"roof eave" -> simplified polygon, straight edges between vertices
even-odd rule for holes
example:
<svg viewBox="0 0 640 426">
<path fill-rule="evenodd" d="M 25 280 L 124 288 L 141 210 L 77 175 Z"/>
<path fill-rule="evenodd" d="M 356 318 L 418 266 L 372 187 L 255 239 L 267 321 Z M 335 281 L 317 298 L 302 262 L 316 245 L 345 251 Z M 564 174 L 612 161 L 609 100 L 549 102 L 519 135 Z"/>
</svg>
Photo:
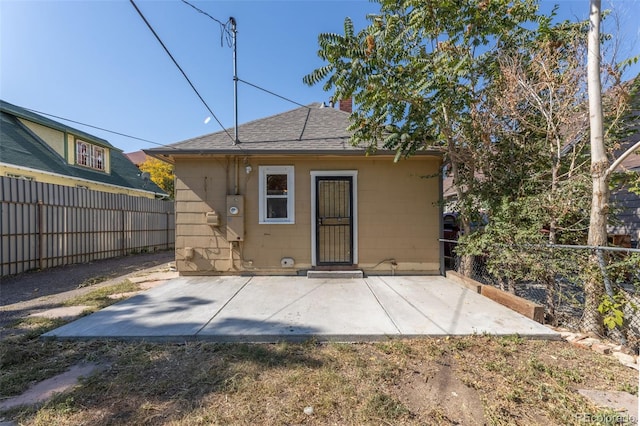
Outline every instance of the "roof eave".
<svg viewBox="0 0 640 426">
<path fill-rule="evenodd" d="M 273 156 L 292 155 L 299 156 L 310 155 L 353 156 L 395 156 L 397 151 L 385 150 L 378 150 L 367 153 L 367 151 L 355 149 L 351 150 L 332 150 L 328 149 L 324 150 L 281 150 L 259 149 L 235 149 L 183 149 L 179 150 L 175 149 L 167 150 L 159 149 L 143 150 L 146 154 L 162 160 L 166 161 L 167 157 L 182 156 L 192 156 L 197 155 L 201 156 L 228 155 L 258 155 Z M 443 152 L 435 150 L 425 150 L 412 153 L 411 156 L 442 156 Z"/>
<path fill-rule="evenodd" d="M 168 197 L 169 194 L 141 188 L 137 188 L 133 186 L 127 186 L 95 180 L 88 179 L 84 177 L 67 175 L 31 167 L 29 167 L 8 163 L 0 162 L 0 166 L 21 170 L 27 173 L 39 173 L 50 176 L 67 179 L 73 181 L 85 182 L 89 184 L 105 186 L 148 194 L 152 194 L 157 197 L 164 198 Z"/>
</svg>

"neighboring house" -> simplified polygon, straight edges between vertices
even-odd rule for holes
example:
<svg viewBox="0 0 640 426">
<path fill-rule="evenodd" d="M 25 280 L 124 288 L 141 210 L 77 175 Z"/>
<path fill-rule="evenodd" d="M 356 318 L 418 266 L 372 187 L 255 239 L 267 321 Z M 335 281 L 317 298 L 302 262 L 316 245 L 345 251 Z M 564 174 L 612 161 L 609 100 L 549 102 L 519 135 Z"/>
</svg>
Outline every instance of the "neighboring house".
<svg viewBox="0 0 640 426">
<path fill-rule="evenodd" d="M 105 192 L 152 198 L 161 198 L 167 196 L 159 187 L 148 179 L 144 179 L 136 166 L 124 156 L 122 152 L 105 140 L 44 117 L 28 110 L 0 100 L 0 175 L 34 181 L 88 189 Z"/>
<path fill-rule="evenodd" d="M 640 248 L 640 195 L 624 190 L 619 190 L 611 194 L 611 199 L 616 215 L 616 222 L 614 226 L 610 226 L 608 230 L 609 234 L 615 235 L 613 243 L 617 245 L 623 245 L 635 248 Z M 621 164 L 617 171 L 625 171 L 640 174 L 640 152 L 635 152 L 628 156 Z M 629 139 L 629 142 L 623 145 L 628 148 L 632 146 L 640 140 L 640 130 Z"/>
<path fill-rule="evenodd" d="M 141 164 L 145 162 L 147 160 L 148 156 L 141 150 L 133 152 L 123 154 L 135 165 L 139 168 Z"/>
<path fill-rule="evenodd" d="M 167 147 L 144 150 L 147 154 L 175 164 L 176 266 L 180 274 L 301 274 L 310 269 L 360 269 L 369 274 L 441 274 L 440 227 L 441 155 L 431 151 L 421 151 L 394 164 L 394 152 L 379 150 L 366 156 L 365 149 L 351 146 L 348 109 L 340 110 L 313 104 L 238 126 L 238 142 L 234 144 L 235 130 L 219 132 L 176 143 Z"/>
<path fill-rule="evenodd" d="M 613 209 L 614 216 L 612 217 L 614 225 L 608 226 L 608 233 L 610 238 L 610 242 L 614 244 L 636 248 L 640 248 L 640 196 L 626 190 L 619 190 L 611 193 L 611 202 Z M 452 176 L 445 176 L 443 180 L 443 190 L 444 212 L 455 212 L 457 199 L 457 195 Z M 640 174 L 640 152 L 635 152 L 628 156 L 616 170 Z M 612 159 L 613 160 L 625 150 L 632 146 L 640 140 L 640 125 L 637 131 L 625 142 Z"/>
<path fill-rule="evenodd" d="M 456 206 L 457 198 L 457 194 L 456 189 L 454 184 L 454 180 L 452 176 L 447 176 L 445 175 L 443 179 L 443 191 L 444 211 L 447 212 L 454 211 Z"/>
<path fill-rule="evenodd" d="M 640 195 L 624 190 L 620 190 L 611 193 L 611 202 L 616 219 L 613 226 L 609 227 L 608 231 L 612 238 L 614 244 L 636 248 L 640 248 Z M 622 142 L 616 151 L 613 160 L 617 158 L 624 152 L 632 147 L 640 141 L 640 74 L 626 83 L 631 94 L 631 111 L 628 117 L 630 136 Z M 635 173 L 636 176 L 640 175 L 640 150 L 637 150 L 624 159 L 616 171 Z"/>
</svg>

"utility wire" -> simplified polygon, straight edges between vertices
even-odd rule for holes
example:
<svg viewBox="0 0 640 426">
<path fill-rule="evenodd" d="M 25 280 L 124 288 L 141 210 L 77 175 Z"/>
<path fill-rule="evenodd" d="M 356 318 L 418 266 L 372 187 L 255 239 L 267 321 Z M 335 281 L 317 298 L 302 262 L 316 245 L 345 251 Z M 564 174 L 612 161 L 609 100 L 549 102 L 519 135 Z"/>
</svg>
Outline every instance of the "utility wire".
<svg viewBox="0 0 640 426">
<path fill-rule="evenodd" d="M 96 126 L 80 122 L 66 118 L 43 112 L 27 108 L 23 108 L 32 112 L 43 115 L 66 121 L 88 127 L 111 133 L 129 138 L 138 140 L 157 145 L 171 148 L 175 149 L 177 148 L 170 146 L 172 145 L 163 144 L 142 138 L 137 137 Z"/>
<path fill-rule="evenodd" d="M 208 13 L 199 8 L 185 0 L 180 0 L 185 4 L 189 6 L 198 12 L 208 17 L 219 24 L 221 33 L 220 39 L 221 43 L 221 47 L 223 45 L 224 37 L 226 34 L 227 43 L 230 48 L 232 45 L 232 37 L 228 27 L 231 22 L 231 18 L 225 23 L 219 20 L 212 16 Z"/>
<path fill-rule="evenodd" d="M 133 0 L 130 0 L 130 2 L 136 10 L 147 26 L 152 33 L 176 66 L 180 71 L 193 90 L 212 116 L 224 131 L 228 135 L 231 140 L 235 142 L 235 140 L 225 127 L 213 112 L 206 102 L 195 87 L 184 71 L 180 66 L 176 60 L 162 41 L 156 32 L 142 13 Z"/>
<path fill-rule="evenodd" d="M 219 24 L 221 31 L 221 45 L 222 43 L 222 38 L 226 33 L 229 47 L 232 47 L 232 41 L 230 32 L 228 26 L 231 22 L 231 18 L 225 23 L 217 19 L 201 9 L 190 3 L 186 0 L 181 0 L 182 2 L 191 7 L 200 13 L 203 14 Z M 238 81 L 242 82 L 248 85 L 263 91 L 267 93 L 302 107 L 308 107 L 304 105 L 285 97 L 263 88 L 238 78 Z"/>
<path fill-rule="evenodd" d="M 239 78 L 238 77 L 238 81 L 260 90 L 277 97 L 297 105 L 303 107 L 310 109 L 312 109 L 306 105 L 304 105 L 295 101 L 280 95 L 276 93 L 256 85 L 246 81 Z"/>
<path fill-rule="evenodd" d="M 221 33 L 221 45 L 224 34 L 226 34 L 229 47 L 232 47 L 233 43 L 232 40 L 232 36 L 229 30 L 229 25 L 232 21 L 232 17 L 225 23 L 214 17 L 213 16 L 185 0 L 180 0 L 185 4 L 191 7 L 200 13 L 208 17 L 220 25 Z M 285 97 L 261 87 L 238 78 L 237 80 L 255 88 L 263 91 L 267 93 L 302 107 L 310 108 L 308 106 L 304 105 Z"/>
</svg>

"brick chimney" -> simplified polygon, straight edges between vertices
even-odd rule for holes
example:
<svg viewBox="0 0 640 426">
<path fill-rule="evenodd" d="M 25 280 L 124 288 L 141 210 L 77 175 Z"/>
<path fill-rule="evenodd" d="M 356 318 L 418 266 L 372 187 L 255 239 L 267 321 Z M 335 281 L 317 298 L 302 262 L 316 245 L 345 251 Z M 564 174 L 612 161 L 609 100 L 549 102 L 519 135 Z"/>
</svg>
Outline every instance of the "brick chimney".
<svg viewBox="0 0 640 426">
<path fill-rule="evenodd" d="M 352 98 L 348 98 L 346 99 L 341 99 L 339 102 L 339 110 L 350 113 L 352 113 Z"/>
</svg>

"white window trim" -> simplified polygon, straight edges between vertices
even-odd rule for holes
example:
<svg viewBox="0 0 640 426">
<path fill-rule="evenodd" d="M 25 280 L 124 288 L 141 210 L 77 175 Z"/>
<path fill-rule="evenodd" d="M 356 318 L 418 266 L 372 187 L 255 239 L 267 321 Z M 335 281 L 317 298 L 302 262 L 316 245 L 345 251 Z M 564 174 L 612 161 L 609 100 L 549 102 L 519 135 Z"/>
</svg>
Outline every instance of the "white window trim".
<svg viewBox="0 0 640 426">
<path fill-rule="evenodd" d="M 107 150 L 103 147 L 98 146 L 80 139 L 75 139 L 75 164 L 79 166 L 88 168 L 99 171 L 106 172 L 106 162 Z M 81 148 L 83 145 L 86 150 L 86 158 L 82 161 Z"/>
<path fill-rule="evenodd" d="M 316 187 L 315 182 L 317 176 L 352 176 L 352 206 L 353 224 L 352 228 L 353 236 L 353 263 L 358 265 L 358 187 L 357 182 L 358 170 L 336 170 L 334 171 L 310 171 L 311 181 L 311 240 L 312 266 L 317 266 L 316 236 L 317 234 L 316 211 Z"/>
<path fill-rule="evenodd" d="M 295 224 L 295 193 L 294 180 L 295 182 L 294 166 L 259 166 L 259 224 Z M 287 174 L 287 218 L 267 218 L 266 199 L 267 201 L 266 186 L 266 177 L 271 174 Z"/>
</svg>

